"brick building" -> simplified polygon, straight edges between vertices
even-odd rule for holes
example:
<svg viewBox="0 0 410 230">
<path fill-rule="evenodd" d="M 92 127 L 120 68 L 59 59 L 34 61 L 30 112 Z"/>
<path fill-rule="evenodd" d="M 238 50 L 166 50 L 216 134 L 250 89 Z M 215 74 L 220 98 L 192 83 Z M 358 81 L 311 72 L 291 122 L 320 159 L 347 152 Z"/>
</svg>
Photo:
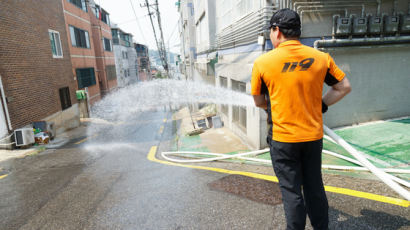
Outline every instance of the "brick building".
<svg viewBox="0 0 410 230">
<path fill-rule="evenodd" d="M 78 89 L 83 89 L 87 87 L 89 95 L 89 99 L 91 104 L 101 99 L 99 81 L 96 81 L 96 75 L 97 65 L 95 55 L 95 46 L 92 37 L 92 28 L 90 19 L 88 5 L 85 0 L 63 0 L 64 8 L 64 16 L 66 24 L 67 37 L 69 42 L 72 66 L 72 71 L 77 81 Z"/>
<path fill-rule="evenodd" d="M 63 15 L 62 1 L 48 0 L 39 1 L 29 0 L 25 1 L 3 0 L 0 3 L 0 69 L 1 83 L 0 87 L 2 92 L 0 118 L 0 137 L 4 137 L 12 130 L 23 127 L 34 121 L 43 120 L 55 122 L 57 133 L 69 128 L 79 126 L 79 111 L 75 93 L 77 86 L 72 70 L 70 57 L 68 36 Z"/>
<path fill-rule="evenodd" d="M 89 96 L 89 103 L 92 104 L 101 99 L 103 95 L 107 93 L 117 85 L 116 80 L 114 57 L 112 50 L 112 41 L 109 17 L 108 13 L 101 8 L 92 1 L 80 0 L 63 0 L 64 10 L 64 16 L 66 24 L 67 36 L 69 40 L 72 66 L 72 71 L 77 81 L 78 89 L 87 89 Z"/>
<path fill-rule="evenodd" d="M 100 87 L 100 91 L 103 96 L 113 89 L 117 87 L 117 81 L 115 65 L 115 59 L 113 49 L 112 38 L 110 24 L 109 14 L 102 8 L 98 5 L 93 2 L 94 1 L 89 1 L 90 6 L 91 10 L 90 12 L 90 16 L 92 27 L 92 35 L 95 47 L 95 53 L 97 65 L 97 78 L 99 82 Z"/>
</svg>

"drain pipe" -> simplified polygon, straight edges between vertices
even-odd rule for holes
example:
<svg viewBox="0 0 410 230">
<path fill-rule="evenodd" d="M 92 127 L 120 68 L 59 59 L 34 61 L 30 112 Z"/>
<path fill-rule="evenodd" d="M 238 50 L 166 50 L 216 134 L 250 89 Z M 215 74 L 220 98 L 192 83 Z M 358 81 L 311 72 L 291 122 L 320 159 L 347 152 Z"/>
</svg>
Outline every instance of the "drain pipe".
<svg viewBox="0 0 410 230">
<path fill-rule="evenodd" d="M 368 161 L 360 152 L 355 149 L 349 144 L 335 133 L 326 126 L 324 124 L 324 130 L 327 135 L 328 135 L 351 154 L 367 168 L 380 179 L 391 188 L 403 197 L 409 201 L 410 201 L 410 192 L 405 189 L 392 180 L 388 174 L 377 168 Z"/>
<path fill-rule="evenodd" d="M 399 37 L 394 37 L 372 38 L 364 38 L 342 39 L 336 39 L 320 40 L 316 40 L 314 43 L 314 48 L 317 49 L 321 47 L 344 47 L 353 46 L 374 45 L 378 45 L 399 44 L 410 43 L 410 36 L 401 36 Z"/>
<path fill-rule="evenodd" d="M 6 97 L 4 91 L 2 80 L 2 78 L 0 75 L 0 87 L 2 100 L 5 116 L 6 114 L 6 118 L 8 126 L 8 131 L 12 131 L 13 130 L 12 127 L 9 113 L 7 104 Z"/>
<path fill-rule="evenodd" d="M 408 15 L 410 15 L 410 2 L 409 0 L 408 7 Z"/>
<path fill-rule="evenodd" d="M 397 16 L 397 4 L 398 4 L 397 0 L 394 0 L 393 3 L 393 16 Z"/>
</svg>

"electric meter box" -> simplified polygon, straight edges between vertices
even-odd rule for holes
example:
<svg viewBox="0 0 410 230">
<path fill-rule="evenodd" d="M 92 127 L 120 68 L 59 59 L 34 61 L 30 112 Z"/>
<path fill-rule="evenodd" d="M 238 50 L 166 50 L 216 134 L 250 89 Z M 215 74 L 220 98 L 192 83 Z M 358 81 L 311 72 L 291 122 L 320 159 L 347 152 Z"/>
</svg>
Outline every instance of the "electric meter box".
<svg viewBox="0 0 410 230">
<path fill-rule="evenodd" d="M 337 22 L 336 35 L 341 36 L 346 36 L 351 34 L 352 23 L 352 19 L 351 18 L 341 17 L 343 18 L 338 18 Z"/>
<path fill-rule="evenodd" d="M 384 32 L 387 34 L 393 34 L 397 32 L 398 32 L 399 21 L 399 17 L 397 16 L 386 16 L 384 26 Z"/>
<path fill-rule="evenodd" d="M 400 32 L 405 33 L 410 33 L 410 15 L 403 15 L 401 21 Z"/>
<path fill-rule="evenodd" d="M 358 17 L 353 19 L 353 29 L 352 31 L 353 35 L 365 35 L 367 32 L 367 18 L 365 17 Z"/>
<path fill-rule="evenodd" d="M 373 35 L 378 34 L 380 34 L 382 32 L 383 22 L 382 18 L 378 16 L 373 16 L 369 18 L 369 33 Z"/>
</svg>

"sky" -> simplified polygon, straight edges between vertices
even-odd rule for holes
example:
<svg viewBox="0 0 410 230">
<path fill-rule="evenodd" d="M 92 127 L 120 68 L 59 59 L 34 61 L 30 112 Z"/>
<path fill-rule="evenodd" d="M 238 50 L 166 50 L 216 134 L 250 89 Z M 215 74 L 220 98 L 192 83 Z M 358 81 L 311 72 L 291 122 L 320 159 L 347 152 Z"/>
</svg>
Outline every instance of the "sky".
<svg viewBox="0 0 410 230">
<path fill-rule="evenodd" d="M 146 7 L 141 7 L 141 5 L 145 4 L 145 0 L 95 0 L 96 3 L 100 5 L 103 9 L 109 13 L 110 17 L 111 23 L 116 23 L 124 32 L 131 33 L 135 42 L 148 45 L 149 49 L 157 50 L 154 36 L 147 9 Z M 178 0 L 158 0 L 164 38 L 165 46 L 168 46 L 168 40 L 171 52 L 180 53 L 179 46 L 180 43 L 178 33 L 178 28 L 176 28 L 179 16 L 175 3 Z M 153 19 L 154 25 L 158 28 L 157 18 L 156 15 Z M 149 4 L 153 4 L 156 0 L 148 0 Z M 160 38 L 159 30 L 157 28 L 157 37 Z M 137 19 L 136 18 L 132 8 L 133 5 Z M 155 13 L 154 9 L 150 10 Z M 140 27 L 138 26 L 137 20 L 139 23 Z"/>
</svg>

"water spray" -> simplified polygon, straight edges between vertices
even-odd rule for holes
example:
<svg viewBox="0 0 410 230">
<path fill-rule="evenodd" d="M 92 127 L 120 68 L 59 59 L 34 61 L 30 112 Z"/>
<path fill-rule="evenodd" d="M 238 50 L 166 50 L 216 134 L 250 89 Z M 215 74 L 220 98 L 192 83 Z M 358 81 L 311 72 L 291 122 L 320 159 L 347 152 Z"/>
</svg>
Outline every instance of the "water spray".
<svg viewBox="0 0 410 230">
<path fill-rule="evenodd" d="M 206 84 L 199 82 L 165 79 L 167 80 L 156 80 L 132 85 L 112 93 L 107 97 L 95 104 L 92 111 L 99 118 L 114 123 L 118 123 L 134 119 L 137 114 L 142 112 L 167 106 L 179 107 L 188 104 L 201 103 L 227 105 L 247 107 L 254 107 L 254 102 L 251 96 L 244 93 L 237 92 L 224 88 Z M 410 193 L 395 182 L 408 186 L 408 182 L 405 181 L 388 174 L 370 163 L 363 154 L 355 149 L 326 126 L 324 126 L 324 131 L 329 135 L 331 140 L 346 149 L 356 159 L 350 159 L 360 166 L 350 170 L 362 170 L 365 168 L 374 174 L 395 191 L 408 200 L 410 200 Z M 258 154 L 258 151 L 254 151 L 237 155 L 228 155 L 213 153 L 205 153 L 208 155 L 214 155 L 213 160 L 219 160 L 233 158 L 250 159 L 252 158 L 245 158 L 246 155 Z M 176 160 L 166 156 L 173 153 L 165 152 L 161 154 L 167 160 L 172 161 Z M 99 127 L 90 127 L 87 132 L 100 132 Z M 209 161 L 211 159 L 205 159 L 199 162 Z M 265 161 L 258 158 L 259 162 Z M 185 160 L 178 160 L 181 163 Z"/>
</svg>

